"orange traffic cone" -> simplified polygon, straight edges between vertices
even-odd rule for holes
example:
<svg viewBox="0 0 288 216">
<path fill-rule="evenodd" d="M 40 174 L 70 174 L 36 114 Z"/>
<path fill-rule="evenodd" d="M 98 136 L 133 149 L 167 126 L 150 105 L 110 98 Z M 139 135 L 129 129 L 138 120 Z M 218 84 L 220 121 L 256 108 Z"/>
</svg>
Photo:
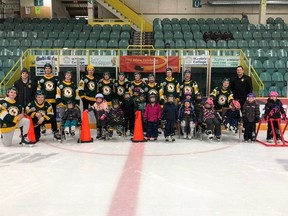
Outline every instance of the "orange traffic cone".
<svg viewBox="0 0 288 216">
<path fill-rule="evenodd" d="M 82 111 L 82 123 L 80 133 L 80 137 L 78 141 L 78 143 L 86 143 L 93 142 L 93 138 L 91 136 L 89 121 L 88 112 L 84 111 L 83 113 Z"/>
<path fill-rule="evenodd" d="M 33 121 L 31 117 L 27 115 L 26 118 L 29 119 L 30 122 L 28 131 L 27 136 L 30 142 L 31 142 L 35 143 L 36 141 L 35 133 L 34 132 L 34 128 Z"/>
<path fill-rule="evenodd" d="M 136 111 L 135 120 L 134 131 L 134 135 L 132 139 L 130 139 L 134 142 L 142 142 L 147 141 L 144 138 L 143 128 L 142 124 L 142 120 L 141 111 Z"/>
</svg>

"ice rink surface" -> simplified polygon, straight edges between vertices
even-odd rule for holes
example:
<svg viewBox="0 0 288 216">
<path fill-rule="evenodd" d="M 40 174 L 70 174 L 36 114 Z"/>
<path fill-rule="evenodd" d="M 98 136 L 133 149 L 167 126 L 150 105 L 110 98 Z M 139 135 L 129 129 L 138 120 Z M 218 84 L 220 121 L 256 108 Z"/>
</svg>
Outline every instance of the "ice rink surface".
<svg viewBox="0 0 288 216">
<path fill-rule="evenodd" d="M 133 143 L 126 137 L 116 137 L 108 141 L 96 141 L 92 143 L 78 144 L 76 138 L 69 137 L 62 143 L 53 140 L 51 134 L 42 137 L 42 141 L 32 148 L 18 146 L 19 134 L 15 134 L 13 147 L 5 147 L 0 144 L 0 171 L 1 175 L 0 192 L 0 216 L 7 216 L 215 216 L 288 216 L 288 147 L 266 147 L 258 143 L 244 143 L 239 141 L 238 136 L 234 136 L 225 131 L 220 142 L 195 139 L 187 140 L 176 138 L 176 142 L 164 142 L 164 136 L 160 135 L 158 142 Z M 265 131 L 261 131 L 260 137 L 265 139 Z M 94 139 L 97 132 L 92 131 Z"/>
</svg>

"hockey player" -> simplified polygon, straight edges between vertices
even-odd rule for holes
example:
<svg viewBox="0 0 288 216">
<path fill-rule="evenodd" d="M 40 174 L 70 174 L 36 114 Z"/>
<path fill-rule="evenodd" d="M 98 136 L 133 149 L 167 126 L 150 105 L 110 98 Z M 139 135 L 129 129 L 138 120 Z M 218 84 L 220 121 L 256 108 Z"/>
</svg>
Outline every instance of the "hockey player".
<svg viewBox="0 0 288 216">
<path fill-rule="evenodd" d="M 108 106 L 106 100 L 104 99 L 104 95 L 100 93 L 99 92 L 96 96 L 96 100 L 95 103 L 86 111 L 91 111 L 93 110 L 95 115 L 97 128 L 97 135 L 96 139 L 106 139 L 107 128 L 107 124 Z"/>
<path fill-rule="evenodd" d="M 40 133 L 40 129 L 41 125 L 43 125 L 47 123 L 51 123 L 53 134 L 54 132 L 54 138 L 59 139 L 61 139 L 61 137 L 57 130 L 56 118 L 54 116 L 53 108 L 51 104 L 49 102 L 45 101 L 45 96 L 43 91 L 39 90 L 37 90 L 35 94 L 35 100 L 29 103 L 26 108 L 26 113 L 32 118 L 34 126 L 34 130 L 35 134 L 36 142 L 38 142 L 41 136 Z"/>
<path fill-rule="evenodd" d="M 135 72 L 134 77 L 135 79 L 132 81 L 131 81 L 129 89 L 130 94 L 132 95 L 133 93 L 133 89 L 136 88 L 140 89 L 140 92 L 143 93 L 146 87 L 146 83 L 142 80 L 141 75 L 141 73 L 139 72 Z"/>
<path fill-rule="evenodd" d="M 103 94 L 108 106 L 111 106 L 112 102 L 112 100 L 114 97 L 114 93 L 113 89 L 114 85 L 113 81 L 110 77 L 110 73 L 109 72 L 105 72 L 103 76 L 103 79 L 100 80 L 97 85 L 98 90 L 96 91 Z"/>
<path fill-rule="evenodd" d="M 215 106 L 215 110 L 220 111 L 221 113 L 222 108 L 224 108 L 228 109 L 230 103 L 232 102 L 233 98 L 233 94 L 231 90 L 229 88 L 230 81 L 228 78 L 224 78 L 220 87 L 216 87 L 212 92 L 210 95 L 210 96 L 213 100 Z"/>
<path fill-rule="evenodd" d="M 187 92 L 191 92 L 191 98 L 192 102 L 194 102 L 195 96 L 195 94 L 197 94 L 199 90 L 197 82 L 192 80 L 191 77 L 191 71 L 189 70 L 185 70 L 184 73 L 184 79 L 180 87 L 180 96 L 182 100 L 185 100 L 184 97 L 186 93 Z"/>
<path fill-rule="evenodd" d="M 116 96 L 116 97 L 121 103 L 124 99 L 124 96 L 125 92 L 129 90 L 130 83 L 127 79 L 126 81 L 125 74 L 123 73 L 119 73 L 119 78 L 114 83 L 114 92 Z"/>
<path fill-rule="evenodd" d="M 50 117 L 53 118 L 55 119 L 50 123 L 55 124 L 55 125 L 52 126 L 52 128 L 57 128 L 56 119 L 56 92 L 58 81 L 56 77 L 54 75 L 52 70 L 52 66 L 50 63 L 46 63 L 44 66 L 44 76 L 38 80 L 38 85 L 37 90 L 42 90 L 45 96 L 45 100 L 49 103 L 50 103 L 53 109 L 53 111 L 54 115 Z M 42 132 L 44 134 L 46 133 L 46 129 L 44 124 L 43 123 Z"/>
<path fill-rule="evenodd" d="M 3 139 L 2 138 L 2 143 L 6 146 L 11 146 L 12 144 L 13 137 L 16 127 L 23 127 L 21 137 L 21 142 L 23 145 L 28 144 L 34 144 L 28 139 L 27 134 L 30 126 L 30 122 L 29 119 L 25 118 L 25 116 L 23 112 L 23 108 L 20 104 L 15 101 L 15 99 L 17 95 L 17 89 L 14 87 L 12 87 L 7 90 L 7 94 L 5 98 L 2 100 L 0 100 L 0 123 L 1 127 L 0 127 Z"/>
<path fill-rule="evenodd" d="M 113 134 L 113 130 L 116 130 L 116 133 L 120 136 L 122 136 L 124 131 L 124 114 L 121 108 L 120 107 L 120 103 L 118 99 L 113 99 L 112 102 L 112 106 L 108 114 L 108 125 L 107 127 L 109 138 L 112 138 Z"/>
<path fill-rule="evenodd" d="M 254 93 L 250 93 L 247 95 L 247 99 L 243 106 L 243 117 L 242 115 L 243 123 L 245 128 L 244 135 L 244 141 L 246 142 L 251 141 L 255 141 L 256 139 L 256 123 L 258 123 L 260 118 L 260 112 L 259 105 L 256 101 L 256 96 Z"/>
<path fill-rule="evenodd" d="M 183 107 L 180 109 L 179 114 L 179 118 L 181 122 L 181 127 L 182 131 L 184 134 L 184 139 L 192 139 L 194 132 L 196 120 L 196 115 L 195 115 L 193 107 L 190 100 L 186 99 L 183 104 Z"/>
<path fill-rule="evenodd" d="M 88 65 L 87 68 L 87 75 L 86 75 L 83 77 L 81 79 L 78 86 L 79 94 L 83 104 L 83 110 L 84 110 L 88 109 L 89 105 L 91 106 L 95 103 L 96 99 L 95 98 L 97 91 L 97 80 L 94 76 L 94 66 L 90 65 Z"/>
<path fill-rule="evenodd" d="M 161 88 L 161 86 L 155 82 L 155 78 L 153 74 L 149 74 L 148 77 L 148 83 L 145 89 L 146 95 L 149 100 L 151 94 L 154 94 L 156 96 L 156 100 L 159 101 L 160 101 L 159 93 Z"/>
<path fill-rule="evenodd" d="M 173 95 L 174 98 L 179 101 L 180 87 L 179 82 L 174 78 L 173 78 L 172 74 L 172 70 L 171 68 L 167 68 L 166 71 L 166 77 L 163 82 L 162 80 L 160 94 L 161 101 L 161 105 L 162 105 L 167 101 L 168 95 Z"/>
</svg>

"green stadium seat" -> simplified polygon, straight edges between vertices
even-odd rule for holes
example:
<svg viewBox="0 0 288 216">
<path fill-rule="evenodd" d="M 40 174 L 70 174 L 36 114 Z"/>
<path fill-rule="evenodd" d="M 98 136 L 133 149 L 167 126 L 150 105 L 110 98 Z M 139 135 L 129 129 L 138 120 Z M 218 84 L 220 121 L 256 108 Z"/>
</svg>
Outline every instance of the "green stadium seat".
<svg viewBox="0 0 288 216">
<path fill-rule="evenodd" d="M 27 39 L 23 39 L 25 40 L 21 40 L 20 45 L 20 47 L 24 49 L 24 50 L 30 47 L 31 45 L 31 40 Z"/>
<path fill-rule="evenodd" d="M 90 32 L 82 31 L 84 32 L 80 32 L 79 35 L 79 40 L 83 40 L 87 41 L 90 35 Z"/>
<path fill-rule="evenodd" d="M 107 48 L 107 40 L 101 39 L 100 38 L 97 42 L 97 48 L 103 49 Z"/>
<path fill-rule="evenodd" d="M 194 18 L 189 18 L 189 22 L 188 20 L 190 26 L 194 24 L 197 24 L 197 20 Z"/>
<path fill-rule="evenodd" d="M 68 39 L 64 41 L 64 48 L 74 48 L 75 44 L 74 39 Z"/>
<path fill-rule="evenodd" d="M 205 25 L 206 24 L 206 20 L 203 18 L 198 18 L 197 20 L 197 24 L 200 25 Z"/>
<path fill-rule="evenodd" d="M 274 73 L 275 69 L 275 67 L 273 61 L 272 61 L 268 59 L 269 60 L 265 60 L 263 63 L 263 65 L 264 71 L 270 73 L 270 74 Z"/>
<path fill-rule="evenodd" d="M 102 31 L 99 36 L 99 40 L 100 39 L 108 41 L 110 38 L 110 31 Z"/>
<path fill-rule="evenodd" d="M 181 28 L 182 32 L 187 32 L 188 31 L 189 33 L 190 29 L 190 26 L 187 24 L 181 24 Z"/>
<path fill-rule="evenodd" d="M 90 32 L 89 39 L 94 40 L 98 40 L 100 35 L 98 32 L 92 31 L 94 32 Z"/>
<path fill-rule="evenodd" d="M 224 18 L 223 23 L 226 24 L 232 24 L 232 22 L 231 18 Z"/>
<path fill-rule="evenodd" d="M 286 40 L 281 40 L 279 43 L 280 47 L 283 49 L 287 49 L 288 47 L 288 41 Z"/>
<path fill-rule="evenodd" d="M 14 30 L 12 31 L 7 31 L 6 37 L 9 38 L 14 38 L 15 36 L 15 31 Z"/>
<path fill-rule="evenodd" d="M 131 25 L 125 24 L 122 26 L 122 31 L 129 32 L 130 34 L 131 30 Z"/>
<path fill-rule="evenodd" d="M 184 40 L 182 39 L 178 39 L 176 40 L 175 41 L 175 48 L 178 49 L 185 49 L 185 45 L 186 47 Z"/>
<path fill-rule="evenodd" d="M 248 40 L 248 41 L 253 39 L 252 33 L 248 31 L 244 31 L 242 35 L 244 40 Z M 234 34 L 233 35 L 234 37 Z"/>
<path fill-rule="evenodd" d="M 260 48 L 256 50 L 256 58 L 263 62 L 264 61 L 268 59 L 266 55 L 266 50 L 260 49 L 262 48 Z"/>
<path fill-rule="evenodd" d="M 2 38 L 6 38 L 6 31 L 0 31 L 0 40 Z"/>
<path fill-rule="evenodd" d="M 235 40 L 228 40 L 228 44 L 227 45 L 229 49 L 237 49 L 238 47 L 237 41 Z"/>
<path fill-rule="evenodd" d="M 282 37 L 280 32 L 279 31 L 275 31 L 271 33 L 271 36 L 273 40 L 281 40 Z"/>
<path fill-rule="evenodd" d="M 85 32 L 89 32 L 89 34 L 92 30 L 94 28 L 90 25 L 84 25 L 82 31 Z"/>
<path fill-rule="evenodd" d="M 121 25 L 117 24 L 116 24 L 112 26 L 112 31 L 115 32 L 121 32 L 122 28 Z M 117 44 L 117 46 L 118 46 L 118 45 Z"/>
<path fill-rule="evenodd" d="M 49 40 L 50 39 L 54 39 L 52 40 L 58 39 L 58 35 L 59 37 L 58 32 L 50 32 L 48 35 Z"/>
<path fill-rule="evenodd" d="M 267 31 L 263 32 L 262 35 L 263 39 L 267 40 L 271 40 L 272 38 L 271 32 Z"/>
<path fill-rule="evenodd" d="M 281 32 L 284 30 L 284 25 L 282 24 L 275 24 L 275 31 L 280 31 L 278 32 L 282 31 Z"/>
<path fill-rule="evenodd" d="M 274 91 L 276 91 L 280 96 L 282 93 L 279 87 L 277 86 L 270 86 L 269 88 L 269 92 Z"/>
<path fill-rule="evenodd" d="M 97 24 L 92 27 L 92 31 L 99 32 L 99 34 L 102 30 L 102 26 L 98 24 Z"/>
<path fill-rule="evenodd" d="M 118 48 L 118 40 L 112 39 L 111 38 L 108 42 L 107 47 L 110 48 Z"/>
<path fill-rule="evenodd" d="M 153 22 L 153 26 L 158 25 L 162 25 L 161 19 L 159 18 L 154 18 Z"/>
<path fill-rule="evenodd" d="M 166 39 L 165 42 L 165 46 L 169 46 L 171 49 L 175 48 L 175 43 L 173 39 Z"/>
<path fill-rule="evenodd" d="M 218 25 L 219 25 L 223 24 L 223 19 L 218 17 L 219 18 L 215 18 L 214 23 Z"/>
<path fill-rule="evenodd" d="M 276 50 L 275 49 L 271 49 L 266 51 L 266 55 L 268 58 L 270 60 L 274 62 L 278 59 L 278 55 Z"/>
<path fill-rule="evenodd" d="M 251 40 L 248 42 L 249 48 L 259 48 L 259 44 L 258 40 Z"/>
<path fill-rule="evenodd" d="M 246 49 L 245 48 L 244 53 L 248 59 L 249 58 L 255 59 L 257 55 L 255 51 L 253 50 L 255 49 Z"/>
<path fill-rule="evenodd" d="M 155 33 L 159 31 L 162 32 L 162 25 L 154 25 L 153 28 L 153 30 Z"/>
<path fill-rule="evenodd" d="M 7 59 L 4 59 L 3 63 L 2 61 L 2 68 L 5 74 L 7 74 L 12 67 L 14 66 L 15 62 L 16 61 L 10 58 Z"/>
<path fill-rule="evenodd" d="M 49 48 L 49 49 L 53 47 L 53 43 L 52 39 L 46 39 L 42 41 L 42 48 Z"/>
<path fill-rule="evenodd" d="M 284 73 L 288 72 L 286 68 L 286 65 L 284 61 L 282 60 L 276 60 L 274 66 L 275 66 L 275 70 L 276 72 L 280 72 L 282 74 L 286 74 Z"/>
<path fill-rule="evenodd" d="M 214 19 L 212 18 L 207 18 L 206 20 L 206 24 L 209 25 L 215 24 Z"/>
<path fill-rule="evenodd" d="M 129 45 L 129 40 L 125 39 L 121 39 L 118 44 L 120 50 L 121 49 L 127 49 Z"/>
<path fill-rule="evenodd" d="M 106 24 L 102 26 L 102 30 L 104 31 L 108 31 L 111 32 L 112 30 L 112 26 L 108 24 Z"/>
<path fill-rule="evenodd" d="M 232 24 L 241 24 L 240 19 L 238 18 L 232 18 Z"/>
<path fill-rule="evenodd" d="M 205 33 L 205 32 L 209 32 L 210 30 L 209 25 L 203 24 L 201 24 L 200 27 L 200 32 Z"/>
<path fill-rule="evenodd" d="M 247 31 L 247 25 L 241 24 L 237 25 L 236 24 L 238 31 L 243 32 Z M 251 33 L 252 33 L 252 32 L 251 31 Z"/>
<path fill-rule="evenodd" d="M 212 32 L 216 32 L 220 30 L 218 25 L 214 24 L 211 24 L 209 28 L 210 31 Z M 228 26 L 227 27 L 228 29 Z"/>
<path fill-rule="evenodd" d="M 243 36 L 241 32 L 237 31 L 233 33 L 233 37 L 235 40 L 239 40 L 238 41 L 243 39 Z"/>
<path fill-rule="evenodd" d="M 266 72 L 261 72 L 259 76 L 263 83 L 264 83 L 265 87 L 269 88 L 271 85 L 271 79 L 272 81 L 271 76 L 270 74 Z"/>
<path fill-rule="evenodd" d="M 227 42 L 224 40 L 218 40 L 217 43 L 217 47 L 220 49 L 226 49 L 227 47 Z"/>
<path fill-rule="evenodd" d="M 288 73 L 287 71 L 284 75 L 284 80 L 287 81 L 288 81 Z"/>
<path fill-rule="evenodd" d="M 171 24 L 171 22 L 169 18 L 163 18 L 162 21 L 162 25 L 169 24 Z"/>
<path fill-rule="evenodd" d="M 164 45 L 165 47 L 163 39 L 158 39 L 156 40 L 155 40 L 154 44 L 154 48 L 157 49 L 164 49 Z"/>
<path fill-rule="evenodd" d="M 73 31 L 74 31 L 77 32 L 75 31 L 81 32 L 83 28 L 83 25 L 81 24 L 77 24 L 73 26 Z"/>
<path fill-rule="evenodd" d="M 154 39 L 157 40 L 163 40 L 164 38 L 163 32 L 159 31 L 158 31 L 154 33 Z"/>
<path fill-rule="evenodd" d="M 267 30 L 265 31 L 271 32 L 275 31 L 275 26 L 272 24 L 267 24 L 265 28 Z"/>
<path fill-rule="evenodd" d="M 256 59 L 254 59 L 251 63 L 254 68 L 259 75 L 260 71 L 261 73 L 263 69 L 263 65 L 262 62 Z"/>
<path fill-rule="evenodd" d="M 97 40 L 92 39 L 88 39 L 90 40 L 87 40 L 85 45 L 87 49 L 93 49 L 97 48 Z"/>
<path fill-rule="evenodd" d="M 48 34 L 47 32 L 37 32 L 37 39 L 39 39 L 43 40 L 47 38 Z"/>
<path fill-rule="evenodd" d="M 208 49 L 213 49 L 217 48 L 217 45 L 215 40 L 208 40 L 206 46 Z M 197 44 L 197 41 L 196 42 Z M 197 46 L 198 48 L 198 45 Z"/>
<path fill-rule="evenodd" d="M 69 35 L 70 32 L 62 31 L 64 32 L 60 32 L 58 35 L 58 38 L 62 40 L 64 40 L 68 39 Z"/>
<path fill-rule="evenodd" d="M 184 24 L 188 24 L 189 23 L 187 19 L 188 18 L 181 18 L 179 21 L 179 22 L 181 25 Z"/>
<path fill-rule="evenodd" d="M 199 49 L 205 49 L 206 47 L 206 42 L 203 40 L 196 40 L 196 47 Z M 213 42 L 217 43 L 215 41 Z M 215 45 L 216 48 L 216 43 Z"/>
<path fill-rule="evenodd" d="M 189 40 L 194 38 L 192 32 L 188 31 L 185 31 L 183 34 L 184 40 Z"/>
<path fill-rule="evenodd" d="M 12 39 L 11 41 L 10 39 L 10 47 L 8 48 L 13 48 L 11 49 L 16 48 L 20 47 L 21 43 L 20 44 L 20 40 L 16 39 Z"/>
<path fill-rule="evenodd" d="M 281 91 L 283 97 L 288 97 L 287 90 L 287 86 L 284 86 Z"/>
<path fill-rule="evenodd" d="M 192 49 L 196 48 L 196 42 L 195 41 L 191 39 L 187 39 L 186 41 L 185 39 L 185 43 L 186 49 Z"/>
<path fill-rule="evenodd" d="M 181 26 L 180 24 L 172 24 L 172 31 L 177 32 L 178 31 L 182 31 Z"/>
<path fill-rule="evenodd" d="M 225 24 L 229 26 L 228 27 L 229 32 L 232 32 L 233 33 L 238 31 L 237 25 L 233 24 Z"/>
<path fill-rule="evenodd" d="M 269 49 L 269 44 L 267 40 L 260 40 L 259 43 L 259 48 L 266 50 Z"/>
<path fill-rule="evenodd" d="M 0 47 L 3 47 L 8 48 L 10 44 L 10 41 L 7 39 L 5 39 L 1 38 L 0 41 Z"/>
<path fill-rule="evenodd" d="M 172 18 L 171 21 L 172 26 L 174 24 L 179 24 L 180 23 L 178 18 Z"/>
<path fill-rule="evenodd" d="M 279 48 L 280 47 L 279 44 L 278 40 L 273 40 L 275 39 L 269 41 L 269 43 L 270 48 L 273 48 L 271 49 L 275 48 Z"/>
<path fill-rule="evenodd" d="M 275 20 L 275 24 L 283 24 L 286 22 L 282 19 L 284 18 L 278 17 L 276 17 Z"/>
<path fill-rule="evenodd" d="M 70 40 L 74 40 L 74 41 L 78 39 L 79 37 L 79 32 L 77 31 L 71 31 L 73 32 L 69 32 L 68 35 L 68 39 Z"/>
<path fill-rule="evenodd" d="M 173 32 L 171 31 L 168 31 L 164 32 L 164 40 L 170 39 L 171 41 L 174 37 Z"/>
<path fill-rule="evenodd" d="M 80 40 L 76 40 L 75 43 L 75 48 L 85 48 L 86 46 L 86 40 L 78 39 Z"/>
<path fill-rule="evenodd" d="M 245 25 L 249 24 L 249 20 L 246 18 L 244 18 L 240 20 L 241 25 L 242 24 L 247 24 Z"/>
<path fill-rule="evenodd" d="M 283 31 L 281 34 L 282 39 L 287 40 L 288 38 L 288 31 Z"/>
<path fill-rule="evenodd" d="M 238 43 L 238 48 L 244 49 L 249 48 L 249 46 L 248 41 L 244 40 L 239 40 Z"/>
<path fill-rule="evenodd" d="M 31 41 L 31 46 L 29 47 L 34 48 L 41 48 L 42 46 L 42 40 L 40 39 L 35 39 Z"/>
<path fill-rule="evenodd" d="M 163 27 L 163 32 L 165 33 L 167 31 L 173 31 L 172 26 L 171 24 L 164 24 Z"/>
<path fill-rule="evenodd" d="M 112 31 L 110 34 L 110 39 L 117 40 L 118 41 L 120 37 L 120 32 L 116 31 Z"/>
<path fill-rule="evenodd" d="M 193 35 L 195 41 L 199 40 L 203 40 L 203 34 L 200 32 L 194 32 Z"/>
<path fill-rule="evenodd" d="M 174 32 L 174 40 L 181 39 L 183 40 L 183 33 L 180 31 L 176 31 L 178 32 Z"/>
<path fill-rule="evenodd" d="M 275 22 L 273 17 L 268 17 L 266 21 L 266 24 L 273 24 L 273 26 Z"/>
<path fill-rule="evenodd" d="M 54 40 L 53 44 L 53 48 L 63 48 L 64 46 L 64 40 L 60 39 L 55 39 L 57 40 Z"/>
<path fill-rule="evenodd" d="M 28 32 L 26 31 L 16 31 L 16 35 L 15 33 L 16 38 L 22 39 L 23 38 L 27 38 L 28 36 Z"/>
<path fill-rule="evenodd" d="M 120 39 L 130 40 L 130 33 L 128 32 L 121 32 L 120 37 Z"/>
<path fill-rule="evenodd" d="M 262 38 L 262 33 L 258 31 L 255 31 L 253 34 L 253 39 L 256 40 L 261 40 Z"/>
<path fill-rule="evenodd" d="M 20 48 L 15 48 L 11 50 L 11 56 L 15 57 L 19 57 L 18 58 L 22 56 L 23 52 L 24 51 Z"/>
<path fill-rule="evenodd" d="M 23 30 L 27 31 L 30 32 L 28 31 L 33 31 L 34 29 L 34 25 L 29 23 L 30 24 L 25 24 L 25 25 Z"/>
<path fill-rule="evenodd" d="M 266 31 L 266 29 L 264 25 L 262 24 L 256 24 L 255 26 L 257 31 L 264 32 Z"/>
<path fill-rule="evenodd" d="M 2 70 L 1 68 L 0 73 L 0 80 L 3 80 L 5 76 L 5 74 Z"/>
<path fill-rule="evenodd" d="M 191 24 L 190 26 L 191 32 L 200 32 L 200 26 L 197 24 Z"/>
<path fill-rule="evenodd" d="M 229 31 L 228 29 L 228 25 L 226 24 L 220 24 L 219 26 L 219 30 L 222 34 Z"/>
<path fill-rule="evenodd" d="M 284 49 L 277 49 L 277 54 L 279 59 L 285 61 L 285 63 L 288 59 L 288 54 L 286 50 Z"/>
</svg>

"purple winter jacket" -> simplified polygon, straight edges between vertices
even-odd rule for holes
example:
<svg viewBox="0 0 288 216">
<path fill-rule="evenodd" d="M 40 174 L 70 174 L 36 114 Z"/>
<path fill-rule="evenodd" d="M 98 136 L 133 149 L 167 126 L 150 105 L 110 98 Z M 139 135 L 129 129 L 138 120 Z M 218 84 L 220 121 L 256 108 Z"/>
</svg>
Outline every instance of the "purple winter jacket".
<svg viewBox="0 0 288 216">
<path fill-rule="evenodd" d="M 157 122 L 160 118 L 161 120 L 162 110 L 161 112 L 161 107 L 159 103 L 155 103 L 153 107 L 149 102 L 146 106 L 144 114 L 144 119 L 147 119 L 148 122 Z"/>
</svg>

